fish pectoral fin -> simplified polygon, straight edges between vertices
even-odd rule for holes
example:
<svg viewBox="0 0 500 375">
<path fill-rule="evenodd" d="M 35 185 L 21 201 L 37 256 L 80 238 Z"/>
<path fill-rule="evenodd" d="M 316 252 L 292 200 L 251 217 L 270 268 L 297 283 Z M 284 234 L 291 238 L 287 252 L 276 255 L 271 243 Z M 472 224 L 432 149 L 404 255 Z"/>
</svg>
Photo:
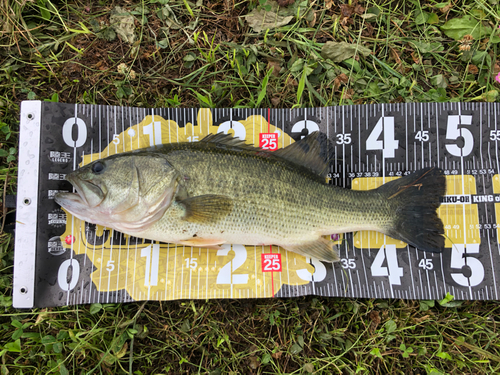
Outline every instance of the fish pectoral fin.
<svg viewBox="0 0 500 375">
<path fill-rule="evenodd" d="M 192 239 L 181 241 L 178 242 L 183 245 L 196 247 L 200 247 L 219 250 L 221 247 L 220 245 L 225 243 L 226 241 L 222 240 L 212 239 L 196 238 L 192 238 Z"/>
<path fill-rule="evenodd" d="M 279 245 L 289 251 L 291 251 L 304 256 L 314 257 L 322 261 L 331 263 L 336 262 L 340 260 L 337 250 L 337 246 L 330 241 L 321 237 L 315 241 L 291 245 Z"/>
<path fill-rule="evenodd" d="M 196 223 L 201 223 L 205 224 L 210 223 L 214 223 L 225 217 L 232 211 L 233 205 L 232 199 L 226 196 L 220 195 L 205 195 L 201 196 L 198 196 L 187 198 L 179 202 L 181 204 L 185 207 L 186 211 L 183 219 L 189 222 Z"/>
</svg>

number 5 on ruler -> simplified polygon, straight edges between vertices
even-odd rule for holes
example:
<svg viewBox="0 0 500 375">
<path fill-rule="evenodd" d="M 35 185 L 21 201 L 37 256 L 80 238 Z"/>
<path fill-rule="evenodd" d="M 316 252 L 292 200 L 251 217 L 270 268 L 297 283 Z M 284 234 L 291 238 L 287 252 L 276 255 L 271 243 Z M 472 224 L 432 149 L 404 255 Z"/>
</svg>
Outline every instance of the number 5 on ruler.
<svg viewBox="0 0 500 375">
<path fill-rule="evenodd" d="M 479 243 L 475 244 L 454 244 L 451 250 L 451 262 L 450 267 L 454 269 L 463 269 L 463 267 L 468 266 L 471 273 L 470 277 L 466 277 L 463 273 L 451 273 L 451 276 L 456 283 L 462 286 L 471 286 L 471 287 L 479 285 L 483 281 L 485 273 L 483 265 L 479 259 L 472 257 L 464 257 L 466 249 L 468 254 L 475 254 L 479 253 Z"/>
<path fill-rule="evenodd" d="M 445 146 L 447 150 L 450 154 L 458 157 L 463 156 L 467 156 L 472 152 L 474 144 L 474 139 L 473 135 L 469 129 L 465 128 L 459 128 L 459 125 L 465 126 L 466 125 L 472 125 L 472 116 L 468 115 L 449 115 L 448 120 L 446 134 L 446 139 L 451 140 L 456 140 L 460 137 L 462 137 L 464 143 L 462 148 L 455 144 L 446 144 Z"/>
</svg>

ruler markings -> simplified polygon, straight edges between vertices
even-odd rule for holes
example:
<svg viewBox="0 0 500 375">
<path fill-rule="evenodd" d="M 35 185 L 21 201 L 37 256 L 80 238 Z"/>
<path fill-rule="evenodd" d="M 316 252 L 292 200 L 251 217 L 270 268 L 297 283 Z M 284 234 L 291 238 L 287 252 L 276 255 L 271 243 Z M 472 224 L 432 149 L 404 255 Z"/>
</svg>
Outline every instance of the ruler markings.
<svg viewBox="0 0 500 375">
<path fill-rule="evenodd" d="M 423 134 L 424 115 L 423 116 L 424 112 L 423 107 L 424 103 L 420 103 L 420 107 L 421 119 L 420 124 L 421 134 Z M 425 160 L 424 155 L 424 149 L 422 141 L 420 144 L 421 150 L 421 159 L 422 167 L 426 166 L 425 165 L 424 160 Z"/>
<path fill-rule="evenodd" d="M 307 129 L 315 119 L 320 119 L 322 124 L 326 123 L 326 131 L 328 138 L 332 135 L 334 142 L 337 134 L 341 131 L 344 138 L 348 131 L 353 139 L 356 126 L 354 116 L 358 116 L 357 123 L 357 142 L 350 142 L 348 148 L 345 142 L 335 143 L 335 161 L 342 161 L 342 168 L 336 163 L 335 169 L 338 173 L 340 167 L 342 171 L 342 182 L 345 187 L 352 181 L 350 174 L 359 170 L 371 172 L 382 171 L 381 176 L 384 183 L 387 172 L 391 175 L 404 169 L 407 171 L 434 164 L 444 168 L 447 173 L 461 175 L 457 178 L 447 180 L 455 183 L 454 190 L 463 196 L 476 184 L 476 196 L 485 196 L 492 193 L 490 186 L 493 172 L 481 173 L 480 179 L 472 171 L 496 168 L 499 173 L 499 161 L 497 141 L 491 138 L 491 142 L 482 132 L 499 128 L 496 123 L 497 118 L 498 106 L 491 103 L 481 105 L 471 104 L 441 104 L 382 105 L 362 108 L 358 106 L 346 108 L 327 108 L 321 111 L 299 109 L 285 112 L 277 111 L 275 117 L 276 126 L 282 128 L 281 136 L 285 136 L 285 126 L 286 118 L 279 118 L 287 113 L 291 123 L 293 114 L 297 120 L 302 115 Z M 457 228 L 447 229 L 450 235 L 454 234 L 458 239 L 463 235 L 464 246 L 464 262 L 467 267 L 471 256 L 475 255 L 475 259 L 486 259 L 484 254 L 489 254 L 490 260 L 481 264 L 485 266 L 486 275 L 492 273 L 491 277 L 493 285 L 475 288 L 468 276 L 464 275 L 468 281 L 467 292 L 461 290 L 461 286 L 455 285 L 447 286 L 446 277 L 451 272 L 448 258 L 442 254 L 437 255 L 414 253 L 407 248 L 406 254 L 410 271 L 411 283 L 404 283 L 400 286 L 392 283 L 385 277 L 375 277 L 368 275 L 367 264 L 364 258 L 365 251 L 371 262 L 372 250 L 369 243 L 371 237 L 367 237 L 369 249 L 364 249 L 365 244 L 362 236 L 360 248 L 357 244 L 350 255 L 348 244 L 344 247 L 347 263 L 350 256 L 358 264 L 354 270 L 347 266 L 339 278 L 335 265 L 332 269 L 334 280 L 329 279 L 322 281 L 318 281 L 314 274 L 311 282 L 298 289 L 304 289 L 306 293 L 332 294 L 330 287 L 336 289 L 334 294 L 356 296 L 370 296 L 370 291 L 380 296 L 406 296 L 438 298 L 441 292 L 452 289 L 454 294 L 466 296 L 470 299 L 498 298 L 495 261 L 500 253 L 500 248 L 497 237 L 497 231 L 491 230 L 483 224 L 495 223 L 495 212 L 492 204 L 483 202 L 476 206 L 479 211 L 478 219 L 481 226 L 479 230 L 480 238 L 488 237 L 487 241 L 488 251 L 484 240 L 480 247 L 482 257 L 476 254 L 470 254 L 471 248 L 469 242 L 477 233 L 474 227 L 468 226 L 470 220 L 466 217 L 467 211 L 464 203 L 452 210 L 453 205 L 443 207 L 442 212 L 447 215 L 450 226 L 461 225 Z M 126 257 L 130 257 L 131 247 L 135 245 L 136 255 L 139 247 L 145 245 L 138 242 L 133 244 L 120 233 L 104 228 L 109 238 L 106 244 L 95 245 L 89 250 L 91 257 L 99 270 L 95 272 L 90 271 L 86 279 L 81 279 L 78 283 L 80 290 L 66 291 L 66 302 L 79 303 L 86 301 L 112 301 L 132 300 L 130 293 L 127 294 L 124 288 L 119 289 L 123 278 L 125 285 L 132 284 L 132 291 L 138 288 L 135 279 L 136 264 L 134 270 L 128 271 L 123 275 L 124 270 L 119 266 L 122 261 L 121 252 L 127 250 Z M 82 150 L 81 155 L 77 155 L 76 147 L 73 147 L 73 167 L 76 168 L 77 159 L 86 155 L 91 162 L 94 157 L 94 150 L 100 154 L 104 151 L 101 142 L 107 138 L 109 144 L 110 139 L 119 136 L 122 143 L 121 151 L 125 150 L 125 121 L 128 121 L 128 129 L 141 119 L 140 113 L 147 110 L 129 109 L 110 107 L 105 108 L 83 105 L 79 107 L 75 106 L 75 120 L 79 115 L 89 118 L 88 122 L 90 129 L 94 129 L 94 122 L 100 128 L 95 130 L 95 136 L 90 137 L 87 146 L 88 150 Z M 365 138 L 373 129 L 369 130 L 369 121 L 374 121 L 381 115 L 383 129 L 389 125 L 388 119 L 405 118 L 405 151 L 396 149 L 400 153 L 393 158 L 386 158 L 384 154 L 380 155 L 379 151 L 373 152 L 373 159 L 367 152 L 366 163 L 362 159 Z M 445 118 L 458 114 L 459 127 L 460 135 L 472 127 L 463 127 L 469 123 L 470 110 L 474 115 L 474 123 L 479 119 L 479 136 L 474 129 L 474 135 L 479 143 L 479 155 L 475 154 L 471 155 L 464 153 L 465 148 L 460 150 L 460 155 L 456 158 L 441 153 L 439 136 L 440 132 L 439 121 L 440 113 L 443 113 L 443 126 Z M 154 124 L 164 111 L 167 117 L 173 117 L 184 126 L 184 137 L 188 134 L 187 123 L 191 123 L 191 138 L 195 133 L 195 113 L 194 109 L 171 110 L 149 111 Z M 414 130 L 425 131 L 434 127 L 432 116 L 435 116 L 435 134 L 431 134 L 430 140 L 419 144 L 414 140 L 411 147 L 409 137 L 414 136 L 408 130 L 408 123 L 413 118 Z M 114 292 L 101 292 L 102 282 L 105 278 L 99 277 L 104 273 L 108 273 L 108 291 L 110 282 L 116 284 Z M 286 294 L 287 290 L 283 285 L 297 284 L 292 282 L 287 268 L 287 281 L 281 272 L 279 282 L 281 286 L 282 294 Z M 181 276 L 181 296 L 189 298 L 193 297 L 192 292 L 183 290 L 189 284 L 183 282 L 183 270 Z M 432 272 L 427 268 L 417 266 L 420 260 L 426 262 L 431 261 L 435 264 Z M 383 239 L 385 258 L 387 258 L 387 239 L 376 234 L 373 240 L 378 241 Z M 152 296 L 168 297 L 167 288 L 168 274 L 164 292 L 155 291 Z M 361 115 L 364 112 L 368 114 L 365 119 L 366 132 L 362 135 L 361 122 Z M 80 242 L 74 250 L 71 245 L 70 260 L 76 254 L 82 251 Z M 116 255 L 117 261 L 114 272 L 103 270 L 107 265 L 111 265 L 115 262 L 113 255 Z M 254 290 L 268 290 L 268 281 L 266 277 L 264 283 Z M 421 285 L 415 285 L 415 278 L 414 268 L 418 268 L 419 280 L 416 281 Z M 242 112 L 255 116 L 263 111 L 253 111 L 246 110 Z M 189 285 L 193 284 L 193 277 L 202 275 L 197 273 L 194 275 L 190 270 Z M 235 286 L 231 283 L 231 290 L 223 291 L 224 296 L 231 295 Z M 329 112 L 334 117 L 332 126 L 334 133 L 330 134 L 330 119 Z M 121 134 L 117 134 L 119 116 L 121 116 Z M 87 260 L 84 255 L 83 261 L 77 260 L 85 269 Z M 208 293 L 208 272 L 206 272 L 206 286 L 205 297 Z M 237 292 L 236 296 L 246 294 L 236 287 Z M 402 128 L 395 135 L 397 140 L 402 134 Z M 350 123 L 346 126 L 346 116 L 350 116 Z M 375 283 L 373 289 L 369 282 L 371 278 Z M 108 131 L 106 135 L 102 134 L 105 125 Z M 73 230 L 78 230 L 74 226 L 76 222 L 72 219 Z M 435 265 L 436 260 L 441 262 L 439 268 Z M 199 116 L 205 117 L 207 112 L 203 111 Z M 91 285 L 88 292 L 85 291 L 86 285 Z M 416 117 L 420 115 L 420 120 L 417 126 Z M 180 298 L 178 292 L 171 297 Z M 460 274 L 460 270 L 453 269 L 454 273 Z M 491 147 L 496 147 L 495 153 L 491 152 Z M 490 109 L 489 115 L 482 113 Z M 175 292 L 176 288 L 170 288 L 170 292 Z M 174 285 L 178 286 L 174 275 Z M 457 187 L 461 180 L 461 189 Z M 458 251 L 454 247 L 449 251 Z M 359 272 L 364 272 L 364 276 L 360 276 Z M 214 111 L 216 117 L 220 112 Z M 407 158 L 411 152 L 412 159 Z M 191 258 L 194 252 L 191 247 Z M 102 112 L 108 116 L 103 118 Z M 342 121 L 338 126 L 336 121 Z M 355 147 L 356 143 L 358 147 L 357 153 Z M 492 251 L 496 245 L 497 251 Z M 179 141 L 178 130 L 176 136 Z M 286 251 L 284 258 L 288 258 Z M 259 272 L 255 266 L 255 273 Z M 97 283 L 98 288 L 92 286 Z M 288 294 L 291 292 L 288 285 Z M 401 156 L 406 158 L 403 162 Z M 133 272 L 134 276 L 127 274 Z M 233 111 L 227 110 L 232 115 Z M 475 221 L 470 221 L 471 226 Z M 118 255 L 113 251 L 119 251 Z M 112 280 L 116 276 L 116 282 Z M 105 124 L 101 123 L 104 118 Z M 286 146 L 283 141 L 282 147 Z M 277 252 L 282 254 L 281 249 Z M 153 292 L 150 284 L 149 289 Z M 360 250 L 358 254 L 356 247 Z M 89 280 L 87 284 L 84 280 Z"/>
<path fill-rule="evenodd" d="M 77 169 L 76 168 L 76 161 L 77 157 L 76 150 L 76 142 L 74 142 L 73 151 L 73 170 Z M 70 247 L 70 264 L 72 267 L 73 257 L 74 252 L 73 245 L 74 241 L 72 241 Z M 70 283 L 67 283 L 68 287 L 66 291 L 66 304 L 69 304 L 70 291 L 69 286 L 70 288 Z M 75 104 L 74 109 L 74 120 L 76 124 L 77 122 L 78 117 L 77 104 Z M 72 215 L 71 226 L 71 233 L 74 233 L 74 218 Z M 75 192 L 75 188 L 73 187 L 72 186 L 72 190 L 73 194 Z M 41 127 L 41 122 L 40 125 Z"/>
<path fill-rule="evenodd" d="M 414 292 L 414 298 L 416 298 L 415 289 L 415 284 L 412 267 L 408 267 L 410 268 L 410 276 L 412 284 L 413 294 Z M 406 247 L 409 261 L 411 265 L 411 260 L 410 247 L 408 245 Z"/>
<path fill-rule="evenodd" d="M 467 257 L 467 236 L 466 217 L 465 204 L 462 204 L 463 222 L 463 230 L 462 230 L 464 237 L 464 252 L 465 264 L 468 265 L 467 262 L 468 258 Z M 463 148 L 461 148 L 460 155 L 461 170 L 462 190 L 462 195 L 465 195 L 465 176 L 464 161 Z M 462 123 L 462 115 L 461 104 L 458 103 L 457 105 L 459 116 L 459 122 Z M 471 300 L 473 298 L 472 293 L 472 288 L 470 284 L 470 279 L 469 282 L 469 292 L 471 296 Z M 461 130 L 460 133 L 461 135 Z"/>
</svg>

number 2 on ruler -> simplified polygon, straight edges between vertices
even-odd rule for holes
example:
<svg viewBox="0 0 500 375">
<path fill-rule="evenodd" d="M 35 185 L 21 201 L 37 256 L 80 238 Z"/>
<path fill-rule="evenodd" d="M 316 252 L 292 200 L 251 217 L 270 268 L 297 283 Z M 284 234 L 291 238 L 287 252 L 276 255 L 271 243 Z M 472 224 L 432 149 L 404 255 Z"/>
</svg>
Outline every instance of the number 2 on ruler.
<svg viewBox="0 0 500 375">
<path fill-rule="evenodd" d="M 216 283 L 219 284 L 247 284 L 249 276 L 248 274 L 239 274 L 233 275 L 234 271 L 244 264 L 247 258 L 247 253 L 246 248 L 242 245 L 233 245 L 232 249 L 235 253 L 235 257 L 221 268 L 217 276 Z M 227 244 L 222 246 L 222 249 L 218 250 L 217 253 L 218 256 L 227 256 L 231 249 L 231 245 Z"/>
</svg>

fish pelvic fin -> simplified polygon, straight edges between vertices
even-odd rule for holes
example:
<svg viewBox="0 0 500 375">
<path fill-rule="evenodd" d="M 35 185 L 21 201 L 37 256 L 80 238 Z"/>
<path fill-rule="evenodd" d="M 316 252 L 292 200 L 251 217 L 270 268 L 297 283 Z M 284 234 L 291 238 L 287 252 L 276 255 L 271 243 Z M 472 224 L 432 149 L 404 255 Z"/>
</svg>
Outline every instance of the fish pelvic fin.
<svg viewBox="0 0 500 375">
<path fill-rule="evenodd" d="M 337 250 L 337 246 L 330 241 L 322 237 L 321 237 L 314 241 L 290 245 L 278 245 L 289 251 L 308 257 L 312 257 L 316 258 L 321 261 L 332 263 L 340 260 Z"/>
<path fill-rule="evenodd" d="M 376 189 L 388 202 L 394 215 L 392 226 L 381 231 L 393 238 L 401 240 L 423 251 L 430 252 L 442 252 L 445 242 L 443 224 L 437 213 L 441 197 L 446 193 L 446 180 L 442 170 L 438 168 L 433 167 L 424 169 L 385 184 Z"/>
<path fill-rule="evenodd" d="M 206 248 L 218 250 L 222 249 L 222 244 L 226 243 L 227 242 L 223 240 L 213 239 L 193 238 L 191 239 L 179 241 L 179 244 L 188 246 Z"/>
<path fill-rule="evenodd" d="M 231 198 L 221 195 L 204 195 L 187 198 L 178 202 L 185 207 L 186 211 L 185 215 L 183 219 L 189 222 L 196 223 L 202 223 L 206 224 L 211 223 L 215 223 L 225 217 L 232 212 L 233 206 L 233 202 Z"/>
</svg>

